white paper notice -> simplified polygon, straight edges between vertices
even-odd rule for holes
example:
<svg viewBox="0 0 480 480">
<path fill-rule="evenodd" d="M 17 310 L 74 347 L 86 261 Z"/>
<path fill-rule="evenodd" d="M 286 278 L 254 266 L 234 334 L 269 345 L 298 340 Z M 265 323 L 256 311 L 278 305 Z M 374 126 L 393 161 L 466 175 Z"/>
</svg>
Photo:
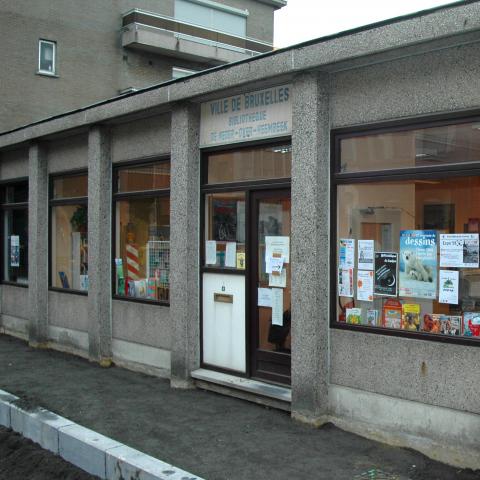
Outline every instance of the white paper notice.
<svg viewBox="0 0 480 480">
<path fill-rule="evenodd" d="M 216 253 L 216 241 L 212 241 L 208 240 L 205 245 L 205 261 L 206 265 L 215 265 L 217 260 Z"/>
<path fill-rule="evenodd" d="M 268 288 L 258 288 L 258 298 L 257 305 L 263 307 L 267 307 L 271 308 L 272 306 L 272 289 Z"/>
<path fill-rule="evenodd" d="M 236 266 L 236 242 L 226 242 L 225 267 L 235 268 Z"/>
<path fill-rule="evenodd" d="M 353 269 L 355 265 L 355 239 L 340 239 L 339 260 L 339 266 L 344 269 L 351 268 Z"/>
<path fill-rule="evenodd" d="M 266 273 L 280 275 L 283 269 L 284 259 L 283 255 L 280 257 L 267 257 L 266 260 Z"/>
<path fill-rule="evenodd" d="M 287 276 L 286 271 L 287 270 L 283 269 L 280 275 L 277 275 L 269 274 L 269 286 L 271 287 L 286 288 L 286 284 Z"/>
<path fill-rule="evenodd" d="M 281 257 L 282 255 L 284 258 L 284 263 L 289 263 L 289 249 L 290 237 L 286 236 L 266 236 L 265 239 L 266 252 L 265 253 L 265 258 Z"/>
<path fill-rule="evenodd" d="M 20 236 L 14 235 L 13 234 L 10 238 L 10 245 L 11 249 L 10 256 L 10 266 L 13 267 L 19 267 L 20 263 L 19 237 Z"/>
<path fill-rule="evenodd" d="M 374 279 L 374 271 L 368 271 L 358 270 L 357 275 L 357 299 L 363 301 L 373 301 Z"/>
<path fill-rule="evenodd" d="M 445 270 L 439 270 L 439 303 L 453 304 L 458 305 L 458 295 L 459 275 L 459 271 Z"/>
<path fill-rule="evenodd" d="M 338 292 L 339 296 L 349 297 L 353 297 L 353 269 L 349 269 L 339 268 L 338 271 Z"/>
<path fill-rule="evenodd" d="M 374 270 L 374 240 L 358 240 L 358 269 L 365 270 Z"/>
<path fill-rule="evenodd" d="M 440 267 L 471 268 L 479 268 L 479 235 L 475 233 L 467 234 L 440 234 Z"/>
<path fill-rule="evenodd" d="M 271 288 L 272 296 L 272 325 L 278 325 L 283 326 L 283 290 L 278 288 Z"/>
</svg>

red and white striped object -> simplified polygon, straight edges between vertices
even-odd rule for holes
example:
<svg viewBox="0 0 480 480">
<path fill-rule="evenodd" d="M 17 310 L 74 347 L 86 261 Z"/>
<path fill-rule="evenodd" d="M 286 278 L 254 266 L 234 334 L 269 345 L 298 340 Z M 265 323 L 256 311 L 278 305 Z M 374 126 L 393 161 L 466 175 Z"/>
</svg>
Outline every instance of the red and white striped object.
<svg viewBox="0 0 480 480">
<path fill-rule="evenodd" d="M 134 280 L 138 280 L 140 275 L 139 257 L 139 253 L 137 245 L 133 244 L 126 244 L 127 258 L 127 277 Z"/>
</svg>

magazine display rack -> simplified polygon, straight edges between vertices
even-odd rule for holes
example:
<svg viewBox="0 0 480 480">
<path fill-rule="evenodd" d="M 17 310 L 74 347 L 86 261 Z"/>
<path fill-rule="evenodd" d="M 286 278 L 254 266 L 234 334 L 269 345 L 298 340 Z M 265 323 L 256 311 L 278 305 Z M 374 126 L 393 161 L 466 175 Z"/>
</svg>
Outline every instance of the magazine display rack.
<svg viewBox="0 0 480 480">
<path fill-rule="evenodd" d="M 155 278 L 156 282 L 156 299 L 162 301 L 169 301 L 169 280 L 170 258 L 170 241 L 165 241 L 151 240 L 147 242 L 147 279 Z"/>
</svg>

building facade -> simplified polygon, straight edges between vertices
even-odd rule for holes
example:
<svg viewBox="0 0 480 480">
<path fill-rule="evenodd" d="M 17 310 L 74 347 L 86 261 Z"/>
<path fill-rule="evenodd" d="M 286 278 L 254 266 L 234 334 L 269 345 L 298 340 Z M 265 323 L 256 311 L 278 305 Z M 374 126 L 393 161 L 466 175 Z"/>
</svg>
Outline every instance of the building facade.
<svg viewBox="0 0 480 480">
<path fill-rule="evenodd" d="M 4 131 L 128 92 L 217 65 L 247 58 L 273 49 L 273 12 L 287 3 L 283 0 L 162 0 L 111 0 L 99 2 L 94 0 L 79 2 L 64 0 L 44 2 L 21 1 L 0 3 L 0 25 L 6 44 L 0 55 L 3 64 L 9 67 L 2 71 L 0 89 L 3 100 L 0 109 L 0 131 Z"/>
<path fill-rule="evenodd" d="M 393 444 L 408 446 L 454 465 L 479 468 L 480 394 L 479 258 L 480 130 L 479 55 L 480 2 L 463 2 L 292 47 L 167 83 L 0 135 L 3 241 L 1 299 L 1 323 L 3 332 L 28 339 L 31 344 L 69 351 L 106 365 L 113 363 L 170 378 L 172 388 L 204 388 L 289 410 L 294 418 L 317 425 L 330 421 L 345 429 Z"/>
</svg>

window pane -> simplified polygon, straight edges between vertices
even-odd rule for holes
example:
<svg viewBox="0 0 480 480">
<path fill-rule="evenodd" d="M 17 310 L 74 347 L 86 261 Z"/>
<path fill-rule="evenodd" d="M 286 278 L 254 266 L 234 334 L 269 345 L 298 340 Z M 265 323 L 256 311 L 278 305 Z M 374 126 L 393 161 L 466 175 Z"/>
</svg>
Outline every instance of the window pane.
<svg viewBox="0 0 480 480">
<path fill-rule="evenodd" d="M 119 193 L 143 191 L 162 189 L 166 189 L 170 188 L 170 162 L 160 162 L 147 165 L 131 166 L 123 168 L 119 168 L 116 173 L 117 177 L 117 190 Z"/>
<path fill-rule="evenodd" d="M 23 182 L 21 183 L 7 186 L 5 190 L 6 190 L 5 201 L 7 203 L 19 203 L 28 202 L 28 182 Z"/>
<path fill-rule="evenodd" d="M 51 269 L 52 275 L 51 283 L 54 287 L 79 290 L 88 290 L 88 213 L 86 205 L 66 205 L 52 207 L 51 218 L 52 260 L 52 265 Z"/>
<path fill-rule="evenodd" d="M 337 272 L 337 321 L 440 334 L 474 337 L 480 337 L 480 279 L 479 256 L 480 206 L 480 176 L 417 180 L 343 185 L 338 187 Z"/>
<path fill-rule="evenodd" d="M 79 175 L 56 178 L 53 179 L 53 199 L 87 197 L 88 193 L 88 178 L 87 174 L 83 175 Z"/>
<path fill-rule="evenodd" d="M 410 130 L 408 131 L 384 133 L 375 135 L 367 135 L 344 139 L 340 141 L 341 157 L 340 173 L 344 173 L 425 166 L 431 166 L 472 162 L 478 162 L 480 158 L 480 122 Z"/>
<path fill-rule="evenodd" d="M 245 269 L 245 195 L 242 191 L 232 193 L 219 193 L 206 195 L 205 199 L 205 264 L 209 266 Z"/>
<path fill-rule="evenodd" d="M 168 197 L 160 198 L 145 198 L 116 201 L 116 240 L 115 276 L 116 280 L 115 291 L 116 295 L 161 301 L 169 301 L 170 242 L 170 202 Z"/>
<path fill-rule="evenodd" d="M 290 178 L 291 174 L 291 145 L 283 145 L 283 146 L 260 148 L 251 148 L 238 150 L 229 152 L 213 153 L 208 156 L 208 177 L 207 181 L 209 184 L 255 180 L 260 180 L 278 178 Z"/>
<path fill-rule="evenodd" d="M 46 42 L 40 41 L 40 64 L 39 66 L 41 71 L 50 72 L 54 73 L 54 47 L 53 43 Z"/>
<path fill-rule="evenodd" d="M 246 33 L 246 17 L 242 15 L 238 15 L 232 12 L 228 12 L 220 9 L 184 0 L 175 0 L 175 19 L 210 29 L 216 30 L 238 36 L 244 37 Z"/>
<path fill-rule="evenodd" d="M 28 208 L 23 209 L 4 210 L 4 279 L 7 281 L 25 284 L 28 282 Z"/>
</svg>

